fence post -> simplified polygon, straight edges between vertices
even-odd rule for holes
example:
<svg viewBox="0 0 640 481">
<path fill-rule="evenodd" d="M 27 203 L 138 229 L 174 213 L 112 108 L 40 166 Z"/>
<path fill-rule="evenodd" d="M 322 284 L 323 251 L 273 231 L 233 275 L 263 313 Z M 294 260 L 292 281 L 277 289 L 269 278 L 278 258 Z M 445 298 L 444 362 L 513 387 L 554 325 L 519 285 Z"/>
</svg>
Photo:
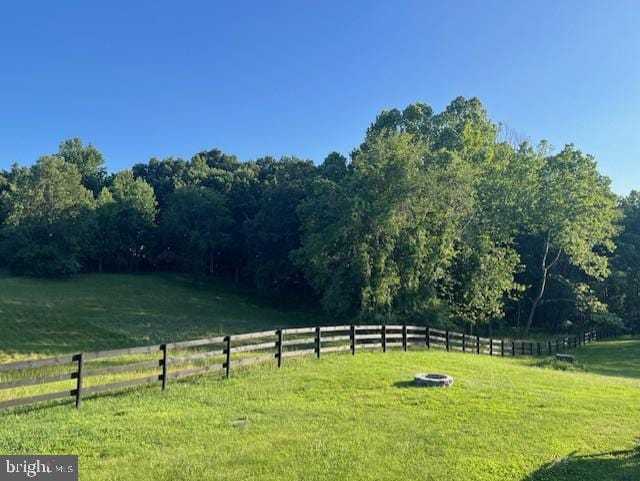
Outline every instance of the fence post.
<svg viewBox="0 0 640 481">
<path fill-rule="evenodd" d="M 162 391 L 166 390 L 168 382 L 168 348 L 166 343 L 161 346 L 163 356 L 162 363 Z"/>
<path fill-rule="evenodd" d="M 356 347 L 356 334 L 355 325 L 352 324 L 350 327 L 350 333 L 351 349 L 352 355 L 355 355 Z"/>
<path fill-rule="evenodd" d="M 513 339 L 511 342 L 511 347 L 512 357 L 516 356 L 515 355 L 515 342 Z"/>
<path fill-rule="evenodd" d="M 501 353 L 501 357 L 504 357 L 504 339 L 501 339 L 500 344 Z"/>
<path fill-rule="evenodd" d="M 317 328 L 316 326 L 316 355 L 317 359 L 320 359 L 321 355 L 321 329 L 319 325 Z"/>
<path fill-rule="evenodd" d="M 539 342 L 537 342 L 537 355 L 540 356 L 541 354 L 541 343 Z"/>
<path fill-rule="evenodd" d="M 407 349 L 407 329 L 406 324 L 403 324 L 402 329 L 402 343 L 403 349 L 406 353 Z"/>
<path fill-rule="evenodd" d="M 449 351 L 449 329 L 446 329 L 445 334 L 445 341 L 446 351 Z"/>
<path fill-rule="evenodd" d="M 525 342 L 523 341 L 521 341 L 521 355 L 525 355 Z"/>
<path fill-rule="evenodd" d="M 480 352 L 480 339 L 479 335 L 476 335 L 476 352 L 479 356 Z"/>
<path fill-rule="evenodd" d="M 225 373 L 227 380 L 230 376 L 231 370 L 231 336 L 229 335 L 224 337 L 225 347 L 224 351 L 225 353 Z M 278 355 L 278 367 L 280 364 L 280 355 Z"/>
<path fill-rule="evenodd" d="M 283 333 L 282 329 L 278 329 L 276 332 L 277 338 L 276 344 L 276 348 L 277 352 L 276 351 L 277 364 L 278 368 L 280 368 L 282 364 L 283 342 Z"/>
<path fill-rule="evenodd" d="M 493 338 L 490 338 L 490 356 L 493 356 Z"/>
<path fill-rule="evenodd" d="M 462 340 L 462 350 L 464 354 L 466 351 L 466 335 L 463 331 Z"/>
<path fill-rule="evenodd" d="M 386 352 L 387 348 L 386 343 L 386 324 L 384 324 L 382 325 L 381 336 L 381 340 L 383 352 Z"/>
<path fill-rule="evenodd" d="M 530 349 L 529 352 L 530 350 L 530 355 L 533 356 L 533 343 L 531 340 L 529 344 Z"/>
<path fill-rule="evenodd" d="M 427 327 L 426 330 L 426 341 L 427 349 L 430 349 L 430 327 Z"/>
<path fill-rule="evenodd" d="M 84 361 L 83 354 L 81 353 L 77 355 L 78 367 L 77 375 L 76 396 L 76 400 L 75 404 L 78 409 L 80 408 L 82 400 L 83 381 Z"/>
</svg>

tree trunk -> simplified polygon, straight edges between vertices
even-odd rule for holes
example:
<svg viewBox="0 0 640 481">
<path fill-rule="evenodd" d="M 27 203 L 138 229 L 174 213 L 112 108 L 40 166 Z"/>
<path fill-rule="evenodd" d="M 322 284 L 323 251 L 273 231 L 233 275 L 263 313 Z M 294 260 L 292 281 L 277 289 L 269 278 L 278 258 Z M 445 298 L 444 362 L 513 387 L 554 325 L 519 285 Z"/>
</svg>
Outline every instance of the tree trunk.
<svg viewBox="0 0 640 481">
<path fill-rule="evenodd" d="M 551 246 L 550 239 L 550 234 L 548 233 L 545 240 L 545 249 L 542 261 L 542 277 L 539 290 L 536 296 L 533 300 L 525 328 L 524 335 L 528 334 L 532 325 L 535 316 L 536 310 L 543 298 L 545 292 L 549 271 L 558 261 L 562 251 L 560 248 L 557 254 L 551 262 L 547 263 Z"/>
<path fill-rule="evenodd" d="M 535 316 L 535 313 L 538 306 L 543 297 L 546 284 L 546 280 L 548 272 L 546 269 L 543 273 L 543 277 L 540 288 L 538 294 L 534 299 L 529 313 L 524 333 L 528 334 Z"/>
</svg>

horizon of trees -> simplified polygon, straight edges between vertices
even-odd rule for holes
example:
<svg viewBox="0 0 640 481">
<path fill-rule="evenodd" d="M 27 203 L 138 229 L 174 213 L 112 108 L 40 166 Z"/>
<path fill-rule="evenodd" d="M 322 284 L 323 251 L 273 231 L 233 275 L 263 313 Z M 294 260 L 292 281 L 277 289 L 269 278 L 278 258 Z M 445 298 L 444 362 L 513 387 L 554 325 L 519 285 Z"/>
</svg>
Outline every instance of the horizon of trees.
<svg viewBox="0 0 640 481">
<path fill-rule="evenodd" d="M 18 276 L 66 277 L 77 273 L 166 270 L 227 277 L 275 294 L 295 294 L 319 303 L 329 315 L 345 319 L 424 322 L 446 325 L 504 327 L 567 330 L 600 325 L 640 328 L 640 192 L 621 199 L 612 192 L 609 179 L 598 172 L 595 159 L 568 145 L 556 153 L 546 141 L 534 146 L 519 140 L 491 121 L 479 99 L 458 97 L 441 113 L 422 103 L 381 112 L 367 130 L 362 144 L 347 157 L 333 151 L 320 165 L 296 157 L 264 158 L 243 162 L 218 150 L 198 152 L 189 160 L 177 158 L 155 159 L 109 175 L 101 152 L 77 138 L 63 141 L 55 154 L 42 156 L 32 167 L 14 165 L 9 171 L 0 171 L 0 265 Z"/>
</svg>

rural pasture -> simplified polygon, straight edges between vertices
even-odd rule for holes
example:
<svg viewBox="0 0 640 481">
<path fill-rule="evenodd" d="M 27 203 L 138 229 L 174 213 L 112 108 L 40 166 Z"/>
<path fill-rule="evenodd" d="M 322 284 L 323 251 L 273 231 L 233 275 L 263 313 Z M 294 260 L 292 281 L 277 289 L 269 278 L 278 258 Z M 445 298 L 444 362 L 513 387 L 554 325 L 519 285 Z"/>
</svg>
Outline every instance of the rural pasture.
<svg viewBox="0 0 640 481">
<path fill-rule="evenodd" d="M 89 397 L 78 412 L 69 403 L 0 413 L 0 451 L 7 453 L 78 453 L 82 480 L 153 479 L 210 479 L 214 480 L 273 479 L 328 480 L 332 479 L 571 480 L 627 480 L 640 478 L 640 468 L 635 449 L 640 426 L 640 404 L 636 401 L 640 382 L 640 342 L 630 339 L 601 341 L 575 351 L 580 367 L 561 371 L 535 357 L 495 358 L 437 351 L 375 352 L 286 360 L 281 370 L 270 364 L 241 370 L 227 380 L 216 374 L 171 383 L 166 393 L 157 386 Z M 86 348 L 119 347 L 159 341 L 170 325 L 172 339 L 234 331 L 312 323 L 318 318 L 302 317 L 300 306 L 275 306 L 251 293 L 216 283 L 196 283 L 179 276 L 79 276 L 75 291 L 55 282 L 3 278 L 3 331 L 11 335 L 10 321 L 25 319 L 23 331 L 14 333 L 13 351 L 2 345 L 4 360 L 31 357 L 37 351 L 49 355 Z M 456 383 L 451 389 L 421 389 L 410 386 L 414 373 L 427 370 L 452 374 Z M 56 352 L 56 337 L 44 335 L 47 329 L 57 333 L 62 325 L 75 335 Z M 135 321 L 146 318 L 149 340 Z M 113 304 L 112 322 L 105 308 Z"/>
</svg>

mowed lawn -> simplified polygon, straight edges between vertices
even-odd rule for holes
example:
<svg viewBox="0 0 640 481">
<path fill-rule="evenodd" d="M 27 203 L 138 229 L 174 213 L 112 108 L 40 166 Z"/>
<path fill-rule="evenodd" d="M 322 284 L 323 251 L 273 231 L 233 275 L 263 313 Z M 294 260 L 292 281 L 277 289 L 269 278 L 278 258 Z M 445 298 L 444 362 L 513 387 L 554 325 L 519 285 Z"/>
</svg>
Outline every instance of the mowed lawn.
<svg viewBox="0 0 640 481">
<path fill-rule="evenodd" d="M 279 327 L 310 325 L 319 322 L 320 316 L 314 307 L 283 301 L 278 302 L 253 290 L 220 281 L 196 281 L 186 275 L 164 274 L 145 275 L 89 274 L 77 276 L 69 280 L 55 281 L 13 277 L 0 271 L 0 362 L 75 352 L 83 352 L 166 342 L 230 333 L 237 333 Z"/>
<path fill-rule="evenodd" d="M 228 381 L 215 374 L 171 384 L 165 393 L 154 387 L 88 398 L 79 412 L 69 403 L 0 414 L 0 453 L 71 453 L 80 454 L 80 480 L 531 480 L 640 480 L 640 465 L 635 449 L 640 430 L 640 341 L 604 341 L 577 351 L 578 360 L 586 365 L 589 372 L 570 372 L 532 366 L 537 360 L 526 358 L 501 358 L 435 351 L 340 354 L 286 361 L 281 370 L 272 365 L 239 371 Z M 455 376 L 455 385 L 449 389 L 414 388 L 409 381 L 419 371 L 445 372 Z"/>
<path fill-rule="evenodd" d="M 320 358 L 286 359 L 282 369 L 269 364 L 235 372 L 229 381 L 216 374 L 171 383 L 166 393 L 155 386 L 87 397 L 80 412 L 67 402 L 0 412 L 0 452 L 8 454 L 43 453 L 80 454 L 80 480 L 587 480 L 640 480 L 640 465 L 635 447 L 640 433 L 640 340 L 619 340 L 595 343 L 576 351 L 579 362 L 587 367 L 586 372 L 537 367 L 540 358 L 504 358 L 421 350 L 405 353 L 399 351 L 330 355 Z M 199 282 L 181 275 L 83 275 L 64 282 L 14 278 L 0 273 L 0 361 L 188 339 L 212 335 L 324 323 L 314 307 L 270 299 L 251 290 L 216 281 Z M 451 389 L 421 389 L 410 386 L 414 373 L 423 371 L 444 372 L 456 377 Z"/>
</svg>

